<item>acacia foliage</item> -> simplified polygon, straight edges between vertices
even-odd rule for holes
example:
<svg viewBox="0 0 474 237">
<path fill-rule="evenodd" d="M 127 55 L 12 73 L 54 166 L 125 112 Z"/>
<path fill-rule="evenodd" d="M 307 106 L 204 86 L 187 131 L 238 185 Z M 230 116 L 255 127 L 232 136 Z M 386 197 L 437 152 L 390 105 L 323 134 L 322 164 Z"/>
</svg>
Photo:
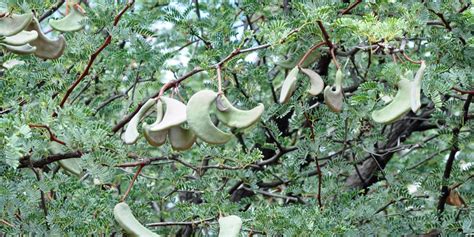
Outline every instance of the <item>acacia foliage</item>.
<svg viewBox="0 0 474 237">
<path fill-rule="evenodd" d="M 471 96 L 452 89 L 472 90 L 472 80 L 474 10 L 470 1 L 364 1 L 344 15 L 339 12 L 348 7 L 349 1 L 328 0 L 308 1 L 237 1 L 233 2 L 137 1 L 122 17 L 117 27 L 112 27 L 113 19 L 124 6 L 124 1 L 87 1 L 87 27 L 84 31 L 65 34 L 68 46 L 63 56 L 55 60 L 43 60 L 30 56 L 19 56 L 3 51 L 2 64 L 13 59 L 22 60 L 24 64 L 2 69 L 0 101 L 0 174 L 0 231 L 8 234 L 31 233 L 68 233 L 72 235 L 122 233 L 113 218 L 112 210 L 127 188 L 136 168 L 115 166 L 148 158 L 161 158 L 145 165 L 126 200 L 141 223 L 196 221 L 194 225 L 154 227 L 150 229 L 161 234 L 216 234 L 217 224 L 211 218 L 220 215 L 239 215 L 243 220 L 243 233 L 292 236 L 296 235 L 371 234 L 389 235 L 420 234 L 437 231 L 447 234 L 473 233 L 473 148 Z M 245 131 L 234 131 L 236 137 L 224 145 L 210 145 L 200 142 L 187 151 L 174 152 L 168 144 L 158 148 L 152 147 L 142 137 L 135 145 L 125 145 L 111 129 L 142 102 L 158 92 L 166 81 L 182 76 L 197 66 L 206 70 L 180 82 L 178 94 L 186 101 L 197 91 L 207 88 L 217 90 L 216 71 L 211 67 L 237 49 L 256 47 L 265 44 L 272 45 L 252 53 L 256 61 L 249 60 L 248 54 L 241 54 L 228 61 L 223 69 L 225 94 L 244 109 L 264 102 L 266 108 L 259 125 Z M 322 22 L 336 48 L 336 57 L 345 74 L 343 85 L 345 93 L 343 112 L 334 114 L 324 103 L 322 95 L 314 97 L 307 94 L 308 82 L 300 79 L 297 89 L 287 104 L 276 103 L 280 86 L 287 72 L 275 63 L 286 58 L 294 48 L 303 53 L 315 44 L 324 40 L 318 21 Z M 395 123 L 388 125 L 375 124 L 369 115 L 384 105 L 383 96 L 394 96 L 400 73 L 418 68 L 395 52 L 401 46 L 406 38 L 405 53 L 414 60 L 424 60 L 428 65 L 422 82 L 422 109 L 416 114 L 411 112 Z M 111 44 L 98 56 L 90 72 L 74 91 L 62 109 L 57 106 L 67 89 L 84 69 L 91 55 L 104 41 L 108 33 L 114 36 Z M 55 1 L 10 1 L 1 5 L 16 13 L 34 11 L 38 17 L 56 5 Z M 321 75 L 326 84 L 332 85 L 336 70 L 327 47 L 321 47 L 321 57 L 311 67 Z M 454 187 L 466 204 L 461 206 L 447 206 L 441 214 L 439 207 L 442 186 Z M 67 158 L 80 156 L 79 163 L 85 171 L 81 178 L 66 173 L 51 158 Z M 57 144 L 44 129 L 30 128 L 31 123 L 46 125 L 66 146 Z M 316 197 L 320 182 L 322 209 Z M 317 176 L 316 159 L 321 167 L 321 179 Z M 449 179 L 443 178 L 447 168 L 452 170 Z M 454 157 L 453 166 L 447 167 L 446 161 Z"/>
</svg>

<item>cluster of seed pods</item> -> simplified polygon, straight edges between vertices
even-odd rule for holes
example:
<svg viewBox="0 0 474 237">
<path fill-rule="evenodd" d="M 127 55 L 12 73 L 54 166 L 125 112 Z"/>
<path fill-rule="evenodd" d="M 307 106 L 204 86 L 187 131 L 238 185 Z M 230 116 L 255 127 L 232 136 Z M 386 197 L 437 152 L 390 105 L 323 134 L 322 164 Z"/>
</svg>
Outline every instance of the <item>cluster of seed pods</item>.
<svg viewBox="0 0 474 237">
<path fill-rule="evenodd" d="M 232 138 L 232 134 L 219 129 L 212 120 L 210 114 L 213 113 L 221 123 L 231 128 L 247 128 L 258 122 L 264 110 L 264 105 L 260 104 L 250 110 L 241 110 L 236 108 L 232 104 L 223 94 L 219 94 L 211 90 L 201 90 L 193 95 L 189 100 L 187 105 L 175 99 L 163 96 L 158 99 L 150 99 L 145 103 L 134 117 L 130 121 L 125 131 L 120 138 L 127 144 L 133 144 L 138 140 L 139 136 L 138 126 L 140 122 L 151 109 L 155 106 L 156 121 L 151 124 L 143 123 L 143 135 L 150 145 L 155 146 L 161 146 L 168 140 L 171 146 L 175 150 L 186 150 L 192 147 L 198 138 L 205 142 L 212 144 L 223 144 L 228 142 Z M 184 127 L 187 123 L 188 128 Z"/>
<path fill-rule="evenodd" d="M 41 28 L 39 21 L 34 17 L 32 13 L 16 14 L 4 13 L 0 20 L 0 45 L 6 50 L 16 54 L 23 55 L 32 54 L 43 59 L 57 59 L 62 55 L 66 47 L 66 42 L 64 36 L 61 35 L 54 39 L 48 37 Z M 62 32 L 71 32 L 81 30 L 84 26 L 84 21 L 87 17 L 82 9 L 79 4 L 75 3 L 74 4 L 68 3 L 71 10 L 64 18 L 56 20 L 57 19 L 51 19 L 49 23 L 53 29 Z"/>
</svg>

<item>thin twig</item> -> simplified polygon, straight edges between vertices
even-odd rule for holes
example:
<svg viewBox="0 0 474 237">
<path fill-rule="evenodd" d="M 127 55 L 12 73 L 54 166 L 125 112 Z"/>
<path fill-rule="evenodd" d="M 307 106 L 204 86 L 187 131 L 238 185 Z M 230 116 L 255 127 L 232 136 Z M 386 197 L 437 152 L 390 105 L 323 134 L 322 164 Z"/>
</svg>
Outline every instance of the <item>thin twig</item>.
<svg viewBox="0 0 474 237">
<path fill-rule="evenodd" d="M 474 93 L 474 91 L 472 90 L 464 90 L 454 87 L 452 89 L 462 94 L 466 94 L 473 95 Z"/>
<path fill-rule="evenodd" d="M 357 0 L 347 8 L 341 11 L 341 15 L 347 14 L 354 8 L 362 2 L 362 0 Z"/>
<path fill-rule="evenodd" d="M 469 107 L 471 103 L 473 95 L 469 94 L 467 99 L 463 107 L 464 114 L 460 124 L 456 127 L 452 129 L 453 137 L 451 150 L 448 159 L 446 163 L 445 168 L 443 175 L 443 185 L 441 189 L 441 195 L 437 207 L 439 220 L 441 221 L 442 217 L 442 213 L 444 212 L 446 202 L 449 195 L 449 190 L 448 183 L 456 156 L 456 154 L 459 150 L 459 144 L 458 137 L 461 129 L 463 125 L 467 122 L 468 118 Z"/>
<path fill-rule="evenodd" d="M 301 65 L 312 52 L 318 48 L 326 44 L 325 42 L 321 42 L 313 46 L 306 52 L 298 63 L 299 68 Z"/>
<path fill-rule="evenodd" d="M 121 199 L 121 202 L 124 202 L 127 197 L 133 186 L 135 181 L 140 173 L 144 166 L 145 165 L 140 165 L 137 170 L 137 171 L 130 182 L 130 183 L 126 191 Z"/>
<path fill-rule="evenodd" d="M 66 146 L 66 143 L 63 141 L 57 138 L 55 135 L 47 125 L 35 124 L 29 124 L 28 126 L 31 128 L 42 128 L 47 130 L 49 134 L 50 138 L 51 141 L 56 142 L 62 145 Z"/>
<path fill-rule="evenodd" d="M 91 55 L 87 65 L 84 70 L 74 82 L 68 89 L 65 94 L 60 103 L 60 108 L 63 108 L 68 98 L 73 91 L 77 86 L 89 73 L 89 71 L 92 67 L 94 62 L 100 53 L 111 43 L 112 39 L 112 34 L 108 33 L 106 38 L 101 46 Z M 133 5 L 135 1 L 133 0 L 129 0 L 127 4 L 125 6 L 119 13 L 119 14 L 115 16 L 113 24 L 113 28 L 117 26 L 123 14 Z M 57 116 L 54 112 L 53 117 Z"/>
<path fill-rule="evenodd" d="M 52 7 L 52 8 L 47 11 L 42 15 L 39 17 L 38 21 L 41 22 L 48 17 L 58 10 L 65 2 L 65 0 L 58 0 Z"/>
<path fill-rule="evenodd" d="M 164 222 L 150 223 L 145 225 L 148 227 L 153 227 L 168 226 L 172 226 L 189 225 L 193 225 L 193 226 L 201 224 L 208 223 L 216 219 L 216 217 L 211 217 L 205 219 L 192 221 L 176 222 Z"/>
</svg>

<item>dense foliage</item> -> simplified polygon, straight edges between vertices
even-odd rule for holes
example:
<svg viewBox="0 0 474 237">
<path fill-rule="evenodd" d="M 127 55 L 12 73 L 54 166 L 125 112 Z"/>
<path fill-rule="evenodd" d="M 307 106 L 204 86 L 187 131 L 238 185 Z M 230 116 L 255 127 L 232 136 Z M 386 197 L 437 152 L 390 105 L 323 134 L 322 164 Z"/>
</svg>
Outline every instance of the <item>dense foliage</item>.
<svg viewBox="0 0 474 237">
<path fill-rule="evenodd" d="M 260 0 L 230 1 L 132 1 L 91 0 L 80 3 L 87 15 L 85 28 L 77 32 L 63 33 L 67 43 L 64 53 L 59 59 L 46 60 L 30 55 L 16 55 L 2 48 L 0 86 L 0 232 L 11 234 L 32 233 L 43 235 L 67 233 L 73 235 L 123 233 L 111 213 L 132 183 L 126 202 L 141 223 L 154 223 L 149 229 L 163 235 L 216 235 L 218 215 L 238 215 L 244 220 L 241 234 L 299 236 L 379 234 L 383 235 L 458 234 L 474 232 L 473 192 L 474 150 L 472 110 L 474 46 L 474 10 L 472 1 L 366 0 L 361 1 L 333 0 L 291 1 Z M 216 64 L 222 68 L 223 89 L 227 97 L 239 108 L 250 109 L 263 102 L 265 110 L 258 125 L 245 129 L 232 129 L 234 136 L 226 145 L 212 145 L 199 140 L 190 150 L 174 152 L 169 144 L 154 148 L 141 136 L 136 144 L 125 145 L 119 136 L 132 116 L 149 97 L 156 96 L 166 82 L 172 82 L 163 94 L 187 102 L 192 95 L 202 89 L 218 90 Z M 312 96 L 306 92 L 310 83 L 300 74 L 296 90 L 286 104 L 277 103 L 280 87 L 289 70 L 279 65 L 304 53 L 320 42 L 324 42 L 317 61 L 307 66 L 320 74 L 327 86 L 333 84 L 337 68 L 330 51 L 343 71 L 344 104 L 341 113 L 332 112 L 325 103 L 323 94 Z M 380 124 L 373 121 L 370 113 L 383 107 L 397 92 L 397 83 L 407 71 L 417 72 L 419 59 L 427 64 L 422 83 L 422 106 L 416 113 L 410 112 L 394 123 Z M 64 1 L 4 0 L 0 6 L 5 11 L 18 14 L 34 12 L 45 32 L 49 30 L 48 19 L 63 17 L 58 13 L 65 11 Z M 58 160 L 76 161 L 83 170 L 79 177 L 59 167 Z M 61 101 L 78 77 L 80 82 L 61 107 Z M 48 37 L 57 37 L 61 32 L 51 31 Z M 135 182 L 131 182 L 138 169 L 140 173 Z M 152 115 L 145 122 L 153 123 Z"/>
</svg>

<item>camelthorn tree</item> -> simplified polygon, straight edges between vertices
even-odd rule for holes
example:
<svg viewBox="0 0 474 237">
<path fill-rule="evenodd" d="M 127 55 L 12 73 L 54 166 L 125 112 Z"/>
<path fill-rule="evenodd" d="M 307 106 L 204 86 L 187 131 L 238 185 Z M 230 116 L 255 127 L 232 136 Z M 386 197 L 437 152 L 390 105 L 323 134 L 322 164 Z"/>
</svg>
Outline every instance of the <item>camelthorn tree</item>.
<svg viewBox="0 0 474 237">
<path fill-rule="evenodd" d="M 11 0 L 0 3 L 0 89 L 0 233 L 7 235 L 33 234 L 44 235 L 113 235 L 125 233 L 141 235 L 212 236 L 221 235 L 278 236 L 382 235 L 459 235 L 473 233 L 474 168 L 473 109 L 474 10 L 472 1 L 360 0 L 277 1 L 272 0 L 221 1 L 83 0 Z"/>
</svg>

